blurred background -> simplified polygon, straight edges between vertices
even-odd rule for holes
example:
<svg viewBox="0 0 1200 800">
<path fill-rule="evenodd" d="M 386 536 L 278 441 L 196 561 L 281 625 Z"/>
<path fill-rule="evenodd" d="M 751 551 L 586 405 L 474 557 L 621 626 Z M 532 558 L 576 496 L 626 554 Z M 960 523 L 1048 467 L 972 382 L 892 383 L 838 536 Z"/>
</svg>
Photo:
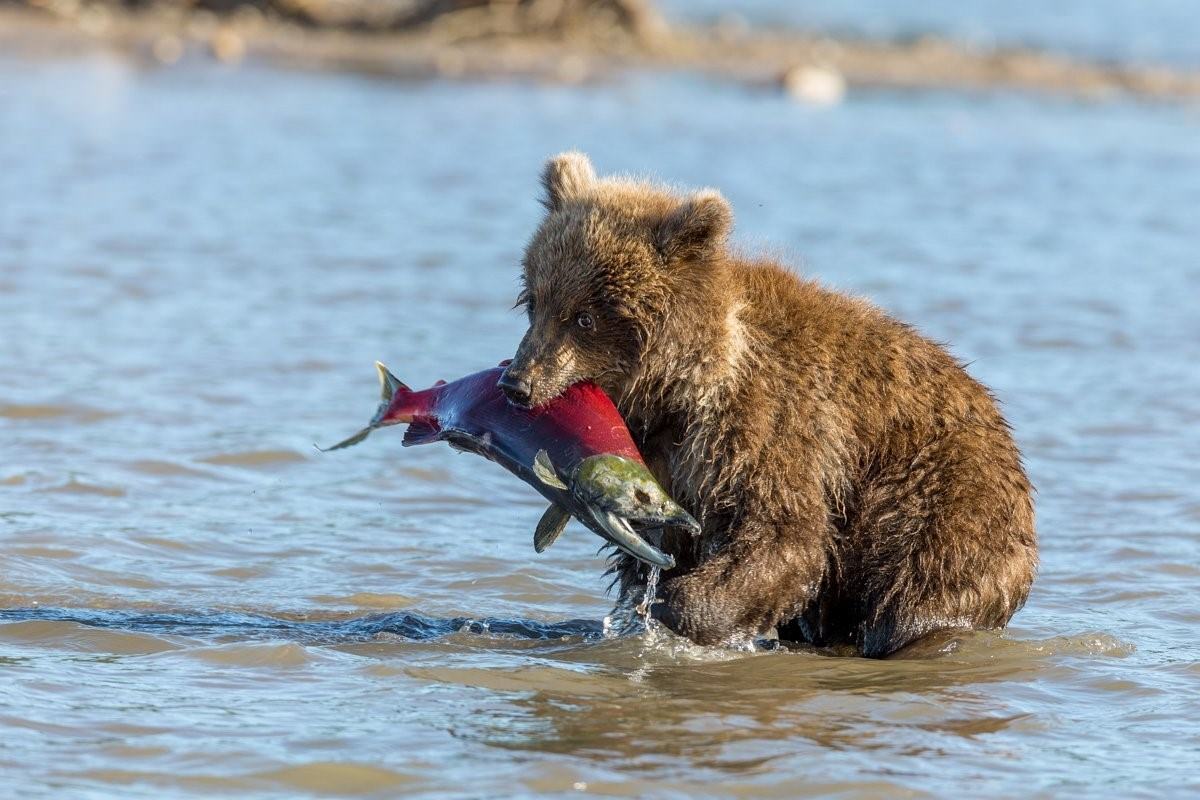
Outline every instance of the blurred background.
<svg viewBox="0 0 1200 800">
<path fill-rule="evenodd" d="M 536 796 L 697 796 L 1184 795 L 1199 788 L 1192 764 L 1200 747 L 1200 543 L 1200 256 L 1200 18 L 1187 0 L 950 3 L 572 0 L 196 0 L 192 2 L 0 2 L 0 669 L 0 777 L 21 796 Z M 541 215 L 537 174 L 546 157 L 576 147 L 601 170 L 719 188 L 735 206 L 738 246 L 779 256 L 803 275 L 869 298 L 948 346 L 1004 403 L 1037 488 L 1044 566 L 1028 604 L 1006 632 L 967 635 L 933 659 L 874 663 L 813 652 L 699 650 L 660 631 L 611 640 L 598 633 L 612 603 L 595 538 L 577 525 L 540 557 L 530 544 L 543 501 L 493 464 L 437 447 L 404 450 L 384 433 L 345 453 L 315 452 L 360 427 L 376 406 L 375 359 L 415 387 L 478 370 L 511 355 L 524 327 L 514 303 L 521 250 Z"/>
</svg>

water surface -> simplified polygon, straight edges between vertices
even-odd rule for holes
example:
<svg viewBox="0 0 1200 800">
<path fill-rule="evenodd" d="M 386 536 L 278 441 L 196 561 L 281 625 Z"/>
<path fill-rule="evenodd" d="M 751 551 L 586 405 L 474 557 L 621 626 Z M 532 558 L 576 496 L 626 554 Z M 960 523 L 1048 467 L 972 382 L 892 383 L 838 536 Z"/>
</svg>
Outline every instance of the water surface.
<svg viewBox="0 0 1200 800">
<path fill-rule="evenodd" d="M 673 18 L 707 21 L 730 19 L 730 13 L 752 24 L 785 26 L 854 37 L 907 38 L 928 35 L 942 36 L 980 47 L 1031 47 L 1109 62 L 1129 62 L 1167 64 L 1179 67 L 1200 68 L 1200 17 L 1192 0 L 1057 0 L 1048 3 L 1035 0 L 927 0 L 911 3 L 897 3 L 890 0 L 795 0 L 743 0 L 736 5 L 716 0 L 664 0 L 661 4 Z"/>
<path fill-rule="evenodd" d="M 1197 313 L 1200 117 L 1194 109 L 1124 103 L 1082 104 L 1003 95 L 859 94 L 835 109 L 808 111 L 771 94 L 680 78 L 635 76 L 590 88 L 398 82 L 187 63 L 166 71 L 86 52 L 74 60 L 0 61 L 0 608 L 0 776 L 22 797 L 392 795 L 409 791 L 461 798 L 586 793 L 608 796 L 1184 795 L 1199 790 L 1200 624 L 1200 317 Z M 375 358 L 415 386 L 467 373 L 510 356 L 523 328 L 513 303 L 520 250 L 537 219 L 536 174 L 545 156 L 573 146 L 590 151 L 600 170 L 657 173 L 679 183 L 719 186 L 735 204 L 741 246 L 770 249 L 833 286 L 868 296 L 951 346 L 1004 401 L 1036 484 L 1044 567 L 1027 606 L 1007 632 L 962 636 L 940 654 L 883 663 L 816 653 L 700 650 L 664 634 L 604 638 L 600 622 L 611 606 L 595 537 L 575 525 L 541 557 L 530 546 L 541 498 L 493 464 L 440 447 L 401 449 L 398 434 L 324 456 L 313 449 L 355 431 L 375 407 Z"/>
</svg>

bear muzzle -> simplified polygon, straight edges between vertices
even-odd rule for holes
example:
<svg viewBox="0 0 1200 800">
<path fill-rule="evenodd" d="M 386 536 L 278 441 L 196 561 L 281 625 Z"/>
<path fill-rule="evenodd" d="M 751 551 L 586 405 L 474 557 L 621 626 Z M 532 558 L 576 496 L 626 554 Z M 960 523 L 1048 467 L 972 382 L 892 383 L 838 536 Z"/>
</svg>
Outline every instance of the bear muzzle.
<svg viewBox="0 0 1200 800">
<path fill-rule="evenodd" d="M 509 401 L 515 405 L 523 407 L 529 407 L 533 392 L 532 385 L 528 377 L 522 373 L 514 371 L 510 365 L 499 378 L 497 384 Z"/>
</svg>

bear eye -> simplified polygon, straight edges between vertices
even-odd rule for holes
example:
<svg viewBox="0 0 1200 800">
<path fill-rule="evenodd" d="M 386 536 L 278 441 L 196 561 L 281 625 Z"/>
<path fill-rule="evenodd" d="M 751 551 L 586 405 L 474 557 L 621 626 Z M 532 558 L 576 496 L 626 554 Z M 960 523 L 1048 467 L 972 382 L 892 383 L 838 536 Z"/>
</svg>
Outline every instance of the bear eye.
<svg viewBox="0 0 1200 800">
<path fill-rule="evenodd" d="M 591 314 L 585 311 L 586 312 L 579 312 L 576 317 L 576 324 L 581 328 L 585 330 L 592 330 L 594 327 L 594 320 Z"/>
</svg>

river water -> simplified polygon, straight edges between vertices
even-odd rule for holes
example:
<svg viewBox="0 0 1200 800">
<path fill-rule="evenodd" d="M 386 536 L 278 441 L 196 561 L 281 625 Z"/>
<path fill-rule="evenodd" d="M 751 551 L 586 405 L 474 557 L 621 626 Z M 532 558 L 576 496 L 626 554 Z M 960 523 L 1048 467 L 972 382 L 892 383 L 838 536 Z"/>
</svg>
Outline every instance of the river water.
<svg viewBox="0 0 1200 800">
<path fill-rule="evenodd" d="M 940 36 L 983 48 L 1033 47 L 1106 62 L 1154 63 L 1195 68 L 1200 67 L 1200 19 L 1193 0 L 974 0 L 924 0 L 903 4 L 888 0 L 742 0 L 735 4 L 719 0 L 663 0 L 661 4 L 672 18 L 707 22 L 736 20 L 757 25 L 782 26 L 855 37 L 909 38 L 929 35 Z"/>
<path fill-rule="evenodd" d="M 24 797 L 397 795 L 494 796 L 1182 796 L 1199 790 L 1200 736 L 1200 313 L 1200 113 L 1194 108 L 988 95 L 861 93 L 834 109 L 808 110 L 769 93 L 679 76 L 631 76 L 589 88 L 391 81 L 191 62 L 161 70 L 127 58 L 85 51 L 56 59 L 0 57 L 0 773 L 5 792 Z M 601 622 L 611 608 L 595 537 L 573 523 L 557 546 L 538 557 L 530 542 L 543 501 L 494 464 L 438 446 L 402 450 L 394 430 L 345 452 L 315 452 L 361 426 L 376 406 L 375 358 L 417 387 L 491 365 L 511 354 L 523 328 L 513 304 L 520 249 L 538 219 L 536 174 L 544 157 L 571 146 L 588 150 L 601 170 L 653 173 L 684 184 L 719 186 L 735 204 L 741 246 L 772 251 L 837 288 L 866 295 L 950 346 L 1003 399 L 1037 487 L 1044 565 L 1028 604 L 1006 632 L 965 635 L 940 655 L 877 662 L 817 653 L 697 649 L 661 632 L 605 639 Z"/>
</svg>

